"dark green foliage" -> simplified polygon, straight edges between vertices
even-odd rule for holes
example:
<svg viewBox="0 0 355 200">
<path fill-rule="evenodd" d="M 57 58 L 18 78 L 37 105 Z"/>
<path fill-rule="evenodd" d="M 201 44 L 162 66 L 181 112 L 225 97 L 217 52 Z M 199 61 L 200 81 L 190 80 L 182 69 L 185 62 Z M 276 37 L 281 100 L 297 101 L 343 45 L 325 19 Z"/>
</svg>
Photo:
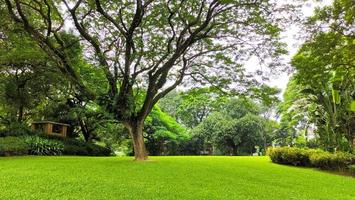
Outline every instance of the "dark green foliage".
<svg viewBox="0 0 355 200">
<path fill-rule="evenodd" d="M 112 150 L 110 148 L 101 146 L 93 143 L 86 143 L 86 142 L 74 139 L 65 139 L 63 140 L 64 146 L 64 154 L 67 155 L 78 155 L 97 156 L 109 156 L 113 154 Z"/>
<path fill-rule="evenodd" d="M 192 135 L 190 139 L 179 144 L 178 149 L 179 147 L 179 155 L 198 155 L 205 154 L 207 153 L 202 151 L 205 149 L 209 149 L 206 145 L 205 140 L 204 142 L 204 137 L 202 137 L 199 135 Z"/>
<path fill-rule="evenodd" d="M 84 156 L 88 155 L 88 152 L 86 148 L 82 146 L 72 145 L 68 144 L 64 146 L 63 154 L 66 155 L 73 155 Z"/>
<path fill-rule="evenodd" d="M 355 175 L 355 165 L 350 165 L 349 168 L 349 172 L 353 175 Z"/>
<path fill-rule="evenodd" d="M 25 143 L 24 138 L 25 137 L 14 137 L 10 136 L 8 137 L 0 137 L 0 156 L 6 156 L 23 155 L 27 155 L 29 151 L 29 148 L 27 144 Z"/>
<path fill-rule="evenodd" d="M 64 147 L 63 143 L 59 142 L 60 141 L 46 139 L 36 136 L 29 136 L 25 138 L 25 142 L 29 147 L 29 153 L 33 155 L 48 155 L 46 156 L 55 155 L 61 155 L 64 149 Z"/>
<path fill-rule="evenodd" d="M 59 76 L 59 70 L 53 69 L 55 64 L 51 62 L 39 46 L 19 27 L 12 25 L 5 17 L 5 21 L 0 21 L 1 32 L 0 45 L 0 103 L 1 101 L 0 110 L 5 111 L 0 114 L 0 122 L 6 123 L 15 121 L 20 122 L 27 121 L 39 111 L 48 100 L 46 97 L 51 96 L 52 98 L 58 95 L 61 87 L 66 79 Z"/>
<path fill-rule="evenodd" d="M 13 136 L 18 136 L 31 135 L 35 134 L 28 126 L 28 125 L 21 123 L 20 123 L 15 122 L 11 123 L 2 130 L 0 130 L 0 137 Z"/>
<path fill-rule="evenodd" d="M 87 156 L 109 156 L 113 155 L 113 153 L 111 149 L 106 147 L 101 146 L 96 144 L 91 143 L 87 143 L 85 146 L 85 147 L 88 152 Z"/>
<path fill-rule="evenodd" d="M 355 163 L 355 155 L 349 153 L 341 152 L 331 153 L 320 150 L 310 149 L 305 149 L 290 147 L 279 147 L 277 148 L 269 148 L 267 153 L 272 161 L 272 162 L 282 164 L 301 166 L 314 167 L 322 169 L 333 170 L 346 170 L 350 165 Z"/>
<path fill-rule="evenodd" d="M 77 139 L 65 138 L 56 138 L 54 140 L 63 144 L 63 155 L 71 155 L 92 156 L 108 156 L 113 155 L 112 149 L 105 147 L 92 143 L 85 142 Z M 49 136 L 44 136 L 47 137 Z"/>
<path fill-rule="evenodd" d="M 111 150 L 111 149 L 94 144 L 92 144 L 88 143 L 88 144 L 75 145 L 69 144 L 64 144 L 64 149 L 63 154 L 66 155 L 71 155 L 90 156 L 110 156 L 113 154 Z"/>
<path fill-rule="evenodd" d="M 25 155 L 40 155 L 44 156 L 55 155 L 70 155 L 93 156 L 109 156 L 114 154 L 111 148 L 105 147 L 92 143 L 88 143 L 76 139 L 64 138 L 65 139 L 52 136 L 40 135 L 34 136 L 25 136 L 15 137 L 11 136 L 5 137 L 0 137 L 0 156 Z"/>
</svg>

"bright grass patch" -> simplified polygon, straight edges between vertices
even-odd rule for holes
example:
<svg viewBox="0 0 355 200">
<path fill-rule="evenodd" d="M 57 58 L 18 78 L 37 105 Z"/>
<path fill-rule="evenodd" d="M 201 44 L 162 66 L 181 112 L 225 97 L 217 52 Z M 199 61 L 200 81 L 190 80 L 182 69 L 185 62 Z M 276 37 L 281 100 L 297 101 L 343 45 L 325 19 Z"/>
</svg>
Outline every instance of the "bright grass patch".
<svg viewBox="0 0 355 200">
<path fill-rule="evenodd" d="M 62 200 L 66 199 L 77 200 L 93 200 L 142 199 L 146 200 L 153 199 L 179 199 L 184 200 L 209 199 L 272 200 L 300 199 L 309 200 L 337 200 L 355 200 L 355 178 L 335 175 L 313 169 L 285 166 L 272 163 L 268 157 L 150 157 L 151 162 L 133 162 L 132 158 L 106 157 L 6 157 L 0 159 L 0 200 L 18 199 L 35 200 L 47 200 L 51 199 Z"/>
</svg>

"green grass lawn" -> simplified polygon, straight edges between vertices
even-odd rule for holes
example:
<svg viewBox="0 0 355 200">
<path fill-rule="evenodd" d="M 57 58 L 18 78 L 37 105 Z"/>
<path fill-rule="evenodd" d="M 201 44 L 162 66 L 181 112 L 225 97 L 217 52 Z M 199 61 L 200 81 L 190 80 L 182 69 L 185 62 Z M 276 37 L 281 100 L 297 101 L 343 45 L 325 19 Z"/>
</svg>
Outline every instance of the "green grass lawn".
<svg viewBox="0 0 355 200">
<path fill-rule="evenodd" d="M 107 157 L 9 157 L 0 159 L 0 199 L 47 200 L 77 199 L 81 200 L 90 199 L 94 200 L 105 199 L 109 200 L 122 199 L 179 199 L 183 200 L 210 199 L 236 199 L 245 200 L 249 199 L 256 200 L 260 199 L 271 200 L 279 199 L 284 200 L 293 199 L 342 200 L 355 199 L 355 178 L 348 177 L 331 174 L 312 169 L 284 166 L 271 163 L 267 157 L 151 157 L 151 161 L 143 162 L 133 162 L 131 158 Z"/>
</svg>

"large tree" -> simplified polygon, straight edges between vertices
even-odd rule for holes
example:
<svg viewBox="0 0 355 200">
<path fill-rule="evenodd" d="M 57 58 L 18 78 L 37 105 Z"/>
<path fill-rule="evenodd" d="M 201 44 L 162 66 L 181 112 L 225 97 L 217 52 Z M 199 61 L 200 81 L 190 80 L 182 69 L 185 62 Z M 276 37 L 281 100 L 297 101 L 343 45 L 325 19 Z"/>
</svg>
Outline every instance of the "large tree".
<svg viewBox="0 0 355 200">
<path fill-rule="evenodd" d="M 88 97 L 95 98 L 95 94 L 87 89 L 85 81 L 81 79 L 72 62 L 67 47 L 73 45 L 62 38 L 61 32 L 71 30 L 81 38 L 80 43 L 85 46 L 85 55 L 92 63 L 105 72 L 108 85 L 106 100 L 106 106 L 115 116 L 118 120 L 122 121 L 132 137 L 136 160 L 146 160 L 147 154 L 143 137 L 143 125 L 145 119 L 155 104 L 183 81 L 193 80 L 202 84 L 206 83 L 225 87 L 232 86 L 234 90 L 242 90 L 247 85 L 243 78 L 247 77 L 239 61 L 244 60 L 253 55 L 258 56 L 262 63 L 270 67 L 275 67 L 279 60 L 279 56 L 284 53 L 283 46 L 279 41 L 280 25 L 289 14 L 283 6 L 267 0 L 244 0 L 240 1 L 230 0 L 161 0 L 157 1 L 149 0 L 125 0 L 121 1 L 81 0 L 76 1 L 72 0 L 0 0 L 0 2 L 5 2 L 8 12 L 14 21 L 21 25 L 31 35 L 65 75 Z M 136 98 L 136 91 L 145 91 L 144 98 Z"/>
</svg>

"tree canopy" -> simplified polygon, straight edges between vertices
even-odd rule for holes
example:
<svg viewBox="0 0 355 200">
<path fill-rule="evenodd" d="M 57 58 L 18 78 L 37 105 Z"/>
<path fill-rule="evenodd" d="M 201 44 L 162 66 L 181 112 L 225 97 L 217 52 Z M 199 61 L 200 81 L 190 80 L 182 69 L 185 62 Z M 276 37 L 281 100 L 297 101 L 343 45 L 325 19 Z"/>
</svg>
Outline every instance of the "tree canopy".
<svg viewBox="0 0 355 200">
<path fill-rule="evenodd" d="M 72 1 L 68 0 L 54 1 L 1 0 L 6 6 L 8 13 L 14 22 L 22 27 L 44 51 L 49 58 L 54 62 L 56 67 L 68 78 L 83 95 L 90 99 L 94 99 L 98 94 L 88 88 L 86 78 L 81 76 L 75 66 L 77 61 L 71 57 L 70 46 L 79 41 L 85 51 L 82 55 L 90 59 L 87 61 L 102 71 L 106 77 L 107 89 L 105 96 L 107 109 L 114 114 L 115 118 L 121 121 L 131 133 L 137 159 L 146 159 L 146 154 L 142 132 L 144 120 L 158 101 L 182 82 L 191 80 L 200 84 L 208 84 L 238 91 L 242 91 L 253 80 L 246 74 L 240 61 L 244 60 L 253 55 L 259 57 L 263 64 L 269 67 L 275 68 L 281 55 L 285 53 L 284 46 L 279 40 L 279 35 L 283 21 L 287 16 L 292 14 L 289 10 L 290 6 L 277 4 L 272 1 L 224 1 L 220 0 L 204 1 L 191 0 L 187 1 L 140 1 L 125 1 L 121 2 L 93 0 L 87 1 Z M 78 40 L 66 40 L 68 30 L 79 36 Z M 139 100 L 135 93 L 136 89 L 145 91 L 143 101 Z"/>
</svg>

